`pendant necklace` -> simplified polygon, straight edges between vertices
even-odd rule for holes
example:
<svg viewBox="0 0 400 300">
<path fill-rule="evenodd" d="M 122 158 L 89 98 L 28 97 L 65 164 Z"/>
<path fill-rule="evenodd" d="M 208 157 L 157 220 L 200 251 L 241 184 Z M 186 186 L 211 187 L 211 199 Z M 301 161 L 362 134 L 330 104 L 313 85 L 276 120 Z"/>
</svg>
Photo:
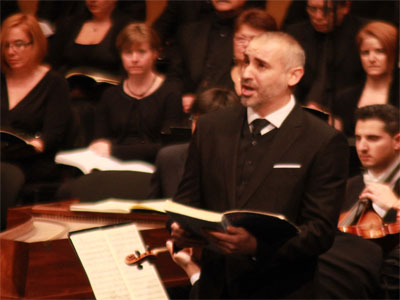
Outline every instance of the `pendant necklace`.
<svg viewBox="0 0 400 300">
<path fill-rule="evenodd" d="M 139 94 L 133 92 L 129 85 L 129 81 L 126 81 L 126 85 L 129 92 L 133 97 L 137 98 L 141 98 L 149 92 L 154 85 L 156 81 L 157 77 L 157 75 L 154 75 L 153 79 L 151 83 L 145 91 Z"/>
</svg>

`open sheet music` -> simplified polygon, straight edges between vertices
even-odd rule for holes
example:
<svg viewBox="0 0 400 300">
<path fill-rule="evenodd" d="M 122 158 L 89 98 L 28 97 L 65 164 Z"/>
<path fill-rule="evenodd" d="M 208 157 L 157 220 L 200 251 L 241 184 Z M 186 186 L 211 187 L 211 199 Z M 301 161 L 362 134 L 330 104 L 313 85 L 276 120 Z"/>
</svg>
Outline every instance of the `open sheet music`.
<svg viewBox="0 0 400 300">
<path fill-rule="evenodd" d="M 71 232 L 69 237 L 80 259 L 85 270 L 95 295 L 96 299 L 136 299 L 140 300 L 149 299 L 169 299 L 155 267 L 147 261 L 143 261 L 141 269 L 134 265 L 127 265 L 124 258 L 129 254 L 133 253 L 137 250 L 142 253 L 146 250 L 139 232 L 134 224 L 118 225 L 94 228 L 86 230 Z"/>
</svg>

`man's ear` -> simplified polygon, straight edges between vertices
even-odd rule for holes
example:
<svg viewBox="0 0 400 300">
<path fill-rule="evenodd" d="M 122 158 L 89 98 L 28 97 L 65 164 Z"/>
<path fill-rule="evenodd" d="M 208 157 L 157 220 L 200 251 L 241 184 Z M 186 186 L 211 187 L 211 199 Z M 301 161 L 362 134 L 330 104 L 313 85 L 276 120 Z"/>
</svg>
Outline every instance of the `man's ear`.
<svg viewBox="0 0 400 300">
<path fill-rule="evenodd" d="M 288 86 L 291 87 L 295 86 L 301 79 L 304 74 L 304 68 L 302 67 L 291 68 L 287 73 L 287 78 Z"/>
<path fill-rule="evenodd" d="M 400 149 L 400 132 L 394 135 L 392 140 L 393 142 L 393 149 L 399 151 Z"/>
</svg>

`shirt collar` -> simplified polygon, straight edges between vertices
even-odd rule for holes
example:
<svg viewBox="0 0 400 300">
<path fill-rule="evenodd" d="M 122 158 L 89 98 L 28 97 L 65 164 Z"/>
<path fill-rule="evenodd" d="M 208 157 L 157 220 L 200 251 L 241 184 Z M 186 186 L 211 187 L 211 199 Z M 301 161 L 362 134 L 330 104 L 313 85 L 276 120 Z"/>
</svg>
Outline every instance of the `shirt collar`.
<svg viewBox="0 0 400 300">
<path fill-rule="evenodd" d="M 264 117 L 259 116 L 254 110 L 250 107 L 247 108 L 247 116 L 248 124 L 249 124 L 256 119 L 260 118 L 261 119 L 266 119 L 270 124 L 260 132 L 262 133 L 260 134 L 264 134 L 274 128 L 280 128 L 280 127 L 295 106 L 295 99 L 293 95 L 291 95 L 289 102 L 285 105 L 279 109 L 269 114 Z"/>
<path fill-rule="evenodd" d="M 386 170 L 386 171 L 381 174 L 377 176 L 373 174 L 370 170 L 367 170 L 364 174 L 364 180 L 365 184 L 371 183 L 374 182 L 382 182 L 386 181 L 386 178 L 390 175 L 400 162 L 400 156 L 392 162 L 392 163 Z M 400 175 L 400 171 L 399 169 L 388 184 L 393 187 L 395 182 L 396 182 Z"/>
</svg>

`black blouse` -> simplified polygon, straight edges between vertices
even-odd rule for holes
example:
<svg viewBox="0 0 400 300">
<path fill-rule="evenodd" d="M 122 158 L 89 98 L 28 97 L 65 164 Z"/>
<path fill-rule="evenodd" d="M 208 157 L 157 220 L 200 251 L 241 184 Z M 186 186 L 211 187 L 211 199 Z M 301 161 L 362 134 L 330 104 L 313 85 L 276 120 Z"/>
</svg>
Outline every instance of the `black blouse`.
<svg viewBox="0 0 400 300">
<path fill-rule="evenodd" d="M 39 135 L 44 142 L 45 150 L 46 153 L 57 151 L 62 146 L 71 116 L 71 111 L 69 99 L 69 91 L 67 81 L 55 71 L 49 70 L 39 82 L 13 109 L 9 110 L 9 103 L 7 86 L 4 74 L 1 75 L 1 127 L 33 137 Z"/>
<path fill-rule="evenodd" d="M 155 156 L 161 146 L 161 131 L 169 126 L 179 124 L 182 118 L 181 95 L 170 82 L 166 81 L 153 93 L 145 98 L 139 99 L 134 98 L 125 93 L 122 85 L 111 87 L 105 91 L 99 104 L 96 114 L 96 138 L 106 138 L 112 140 L 112 155 L 125 160 L 130 160 L 139 159 L 154 162 Z"/>
<path fill-rule="evenodd" d="M 118 10 L 116 9 L 113 14 L 112 19 L 112 25 L 108 32 L 100 43 L 91 45 L 84 45 L 75 43 L 75 40 L 79 33 L 83 25 L 89 17 L 85 15 L 76 15 L 65 19 L 57 29 L 56 34 L 50 38 L 49 45 L 49 53 L 47 60 L 55 69 L 63 73 L 73 68 L 80 67 L 88 67 L 111 73 L 115 75 L 120 75 L 122 71 L 120 60 L 115 44 L 116 38 L 118 34 L 131 20 Z"/>
</svg>

